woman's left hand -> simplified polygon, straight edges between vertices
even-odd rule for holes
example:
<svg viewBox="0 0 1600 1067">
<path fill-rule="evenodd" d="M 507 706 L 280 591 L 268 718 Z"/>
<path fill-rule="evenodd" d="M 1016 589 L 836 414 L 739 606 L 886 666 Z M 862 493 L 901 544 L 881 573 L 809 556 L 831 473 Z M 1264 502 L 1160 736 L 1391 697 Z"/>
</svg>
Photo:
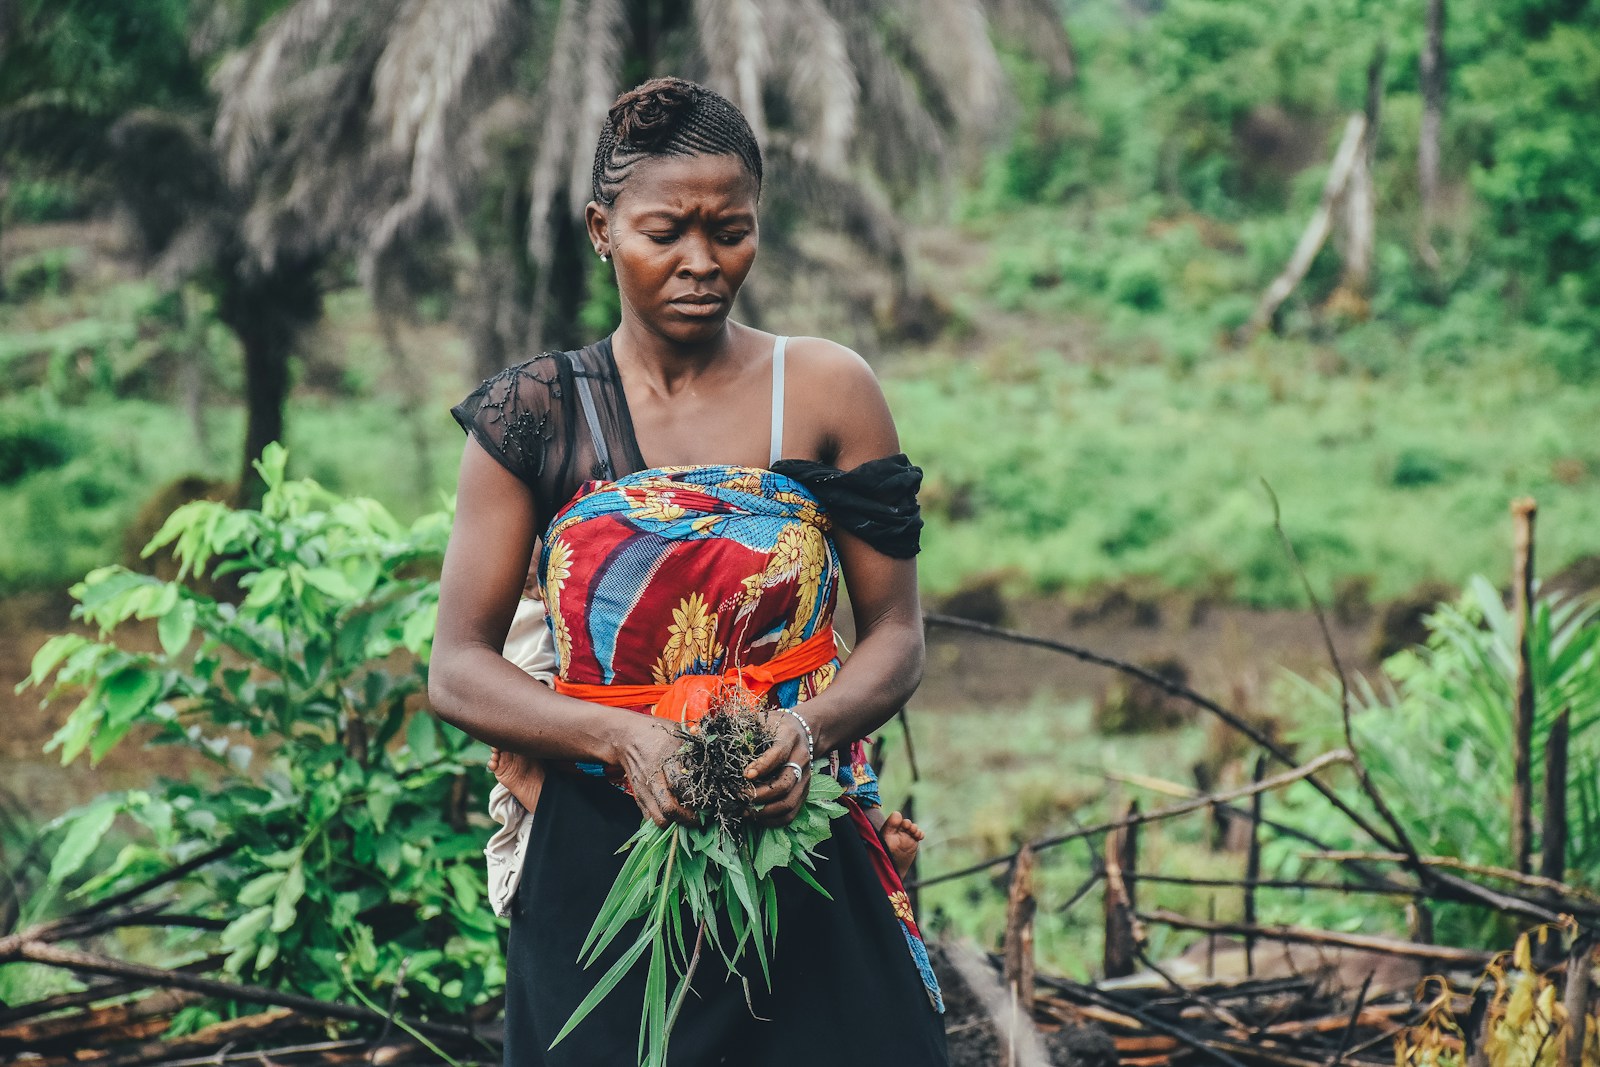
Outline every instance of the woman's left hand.
<svg viewBox="0 0 1600 1067">
<path fill-rule="evenodd" d="M 754 786 L 751 802 L 754 823 L 773 827 L 787 825 L 798 814 L 807 796 L 811 772 L 808 759 L 808 743 L 803 731 L 793 717 L 773 708 L 767 712 L 767 721 L 777 737 L 774 743 L 746 767 L 745 776 Z"/>
</svg>

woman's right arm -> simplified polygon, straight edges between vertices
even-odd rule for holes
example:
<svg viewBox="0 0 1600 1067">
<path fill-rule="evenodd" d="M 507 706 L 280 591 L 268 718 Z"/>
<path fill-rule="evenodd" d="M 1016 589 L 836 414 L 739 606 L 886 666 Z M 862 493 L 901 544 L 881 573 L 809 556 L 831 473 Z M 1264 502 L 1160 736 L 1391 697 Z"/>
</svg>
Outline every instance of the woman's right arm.
<svg viewBox="0 0 1600 1067">
<path fill-rule="evenodd" d="M 660 825 L 671 819 L 693 819 L 668 790 L 662 766 L 678 745 L 667 726 L 651 717 L 593 704 L 553 692 L 502 657 L 501 650 L 527 574 L 538 525 L 531 491 L 469 436 L 461 465 L 455 520 L 442 569 L 438 619 L 429 671 L 429 699 L 439 718 L 491 746 L 538 758 L 602 763 L 623 768 L 642 811 Z"/>
</svg>

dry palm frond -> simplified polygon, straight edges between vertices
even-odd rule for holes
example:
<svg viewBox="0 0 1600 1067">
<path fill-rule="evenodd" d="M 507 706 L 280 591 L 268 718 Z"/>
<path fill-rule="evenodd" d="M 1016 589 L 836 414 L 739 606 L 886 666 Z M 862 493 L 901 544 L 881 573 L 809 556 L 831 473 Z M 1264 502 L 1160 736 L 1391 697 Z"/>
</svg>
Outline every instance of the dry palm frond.
<svg viewBox="0 0 1600 1067">
<path fill-rule="evenodd" d="M 756 0 L 697 0 L 694 7 L 699 49 L 705 63 L 705 82 L 726 96 L 743 112 L 759 142 L 766 141 L 766 121 L 762 94 L 771 58 L 769 47 L 769 24 L 774 13 L 769 6 L 765 12 Z"/>
<path fill-rule="evenodd" d="M 509 45 L 515 40 L 516 10 L 512 0 L 414 0 L 399 28 L 391 34 L 373 73 L 373 102 L 370 120 L 389 154 L 411 161 L 406 196 L 378 216 L 366 241 L 365 257 L 369 267 L 402 231 L 430 209 L 453 222 L 457 214 L 461 182 L 451 142 L 451 126 L 463 113 L 492 94 L 495 81 L 484 73 L 509 61 Z"/>
<path fill-rule="evenodd" d="M 260 32 L 250 48 L 227 58 L 218 68 L 212 82 L 220 101 L 213 134 L 224 163 L 225 173 L 236 184 L 243 183 L 253 171 L 261 154 L 270 143 L 280 92 L 309 66 L 305 56 L 332 40 L 335 20 L 345 7 L 334 0 L 303 0 L 279 13 Z M 365 3 L 351 6 L 370 10 L 394 5 Z"/>
<path fill-rule="evenodd" d="M 812 161 L 826 172 L 843 174 L 846 170 L 851 143 L 856 131 L 859 86 L 843 28 L 818 0 L 796 0 L 780 7 L 774 29 L 786 46 L 775 50 L 780 58 L 775 70 L 794 117 L 786 131 L 791 157 Z"/>
</svg>

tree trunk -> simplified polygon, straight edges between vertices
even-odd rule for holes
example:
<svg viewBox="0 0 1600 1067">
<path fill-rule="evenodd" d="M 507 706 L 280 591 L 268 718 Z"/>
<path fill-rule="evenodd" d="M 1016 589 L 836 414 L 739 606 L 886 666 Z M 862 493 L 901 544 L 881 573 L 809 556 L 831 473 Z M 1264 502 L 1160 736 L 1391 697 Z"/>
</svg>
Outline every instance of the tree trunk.
<svg viewBox="0 0 1600 1067">
<path fill-rule="evenodd" d="M 1330 232 L 1335 205 L 1345 193 L 1362 147 L 1367 118 L 1361 113 L 1354 113 L 1348 119 L 1318 204 L 1287 265 L 1267 288 L 1250 319 L 1237 333 L 1236 342 L 1244 344 L 1269 325 L 1276 311 L 1304 277 Z"/>
<path fill-rule="evenodd" d="M 1428 0 L 1427 6 L 1425 40 L 1420 59 L 1419 79 L 1423 105 L 1418 150 L 1418 172 L 1422 222 L 1422 242 L 1426 255 L 1432 252 L 1431 234 L 1437 211 L 1437 202 L 1440 174 L 1440 140 L 1446 88 L 1443 37 L 1445 18 L 1444 0 Z"/>
<path fill-rule="evenodd" d="M 270 443 L 283 439 L 284 410 L 290 384 L 289 361 L 298 332 L 317 318 L 321 309 L 321 295 L 315 279 L 317 263 L 311 260 L 282 261 L 269 272 L 248 276 L 235 266 L 222 283 L 218 303 L 218 317 L 234 331 L 244 350 L 246 429 L 237 500 L 241 506 L 256 506 L 265 488 L 253 466 Z"/>
<path fill-rule="evenodd" d="M 544 348 L 564 350 L 579 347 L 593 339 L 585 337 L 580 315 L 587 296 L 589 263 L 595 254 L 582 227 L 566 212 L 556 212 L 552 221 L 553 235 L 553 254 L 548 276 L 540 281 L 545 293 L 543 322 L 535 323 Z"/>
<path fill-rule="evenodd" d="M 1365 318 L 1367 297 L 1370 293 L 1375 241 L 1375 194 L 1373 179 L 1377 134 L 1382 102 L 1382 74 L 1386 57 L 1386 47 L 1380 42 L 1368 67 L 1365 112 L 1366 126 L 1363 134 L 1362 149 L 1357 155 L 1345 195 L 1345 261 L 1340 287 L 1346 295 L 1346 302 L 1359 312 L 1355 317 Z"/>
</svg>

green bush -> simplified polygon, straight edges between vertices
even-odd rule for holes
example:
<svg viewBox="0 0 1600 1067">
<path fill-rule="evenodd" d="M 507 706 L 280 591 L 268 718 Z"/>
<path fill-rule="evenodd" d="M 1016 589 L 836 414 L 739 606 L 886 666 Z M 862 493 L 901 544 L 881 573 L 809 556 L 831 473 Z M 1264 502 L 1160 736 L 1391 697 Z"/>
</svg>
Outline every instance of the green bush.
<svg viewBox="0 0 1600 1067">
<path fill-rule="evenodd" d="M 66 427 L 56 420 L 25 416 L 17 412 L 0 412 L 0 487 L 11 486 L 34 473 L 60 467 L 71 458 Z"/>
<path fill-rule="evenodd" d="M 1384 663 L 1392 690 L 1360 686 L 1353 723 L 1357 741 L 1372 777 L 1416 846 L 1426 854 L 1458 858 L 1472 864 L 1515 868 L 1510 850 L 1515 627 L 1498 591 L 1486 580 L 1476 577 L 1458 602 L 1441 605 L 1427 621 L 1429 637 L 1425 647 L 1401 652 Z M 1600 688 L 1600 606 L 1550 594 L 1536 597 L 1530 630 L 1530 668 L 1536 697 L 1533 742 L 1534 796 L 1543 796 L 1544 743 L 1559 712 L 1571 711 L 1567 793 L 1570 824 L 1565 861 L 1567 877 L 1577 886 L 1600 889 Z M 1289 692 L 1308 747 L 1320 750 L 1340 743 L 1337 681 L 1294 679 Z M 1434 917 L 1442 943 L 1500 947 L 1515 933 L 1476 908 L 1440 903 Z M 1302 789 L 1300 825 L 1333 847 L 1366 847 L 1341 817 Z M 1303 847 L 1284 841 L 1282 859 Z"/>
<path fill-rule="evenodd" d="M 113 820 L 125 815 L 144 832 L 74 895 L 92 902 L 219 845 L 229 854 L 182 877 L 177 887 L 191 911 L 227 922 L 220 934 L 194 933 L 172 952 L 224 952 L 228 974 L 326 998 L 383 1001 L 398 990 L 407 1014 L 455 1018 L 496 991 L 503 979 L 498 926 L 486 905 L 481 855 L 483 828 L 466 824 L 466 810 L 481 807 L 483 747 L 412 708 L 423 693 L 437 603 L 437 571 L 448 532 L 448 515 L 428 515 L 407 529 L 371 500 L 336 498 L 312 482 L 284 478 L 284 451 L 273 445 L 259 466 L 268 487 L 260 512 L 204 501 L 178 508 L 149 546 L 170 546 L 182 569 L 171 583 L 116 567 L 98 569 L 73 589 L 77 617 L 100 628 L 100 640 L 69 634 L 51 639 L 37 654 L 29 681 L 79 701 L 51 743 L 66 764 L 86 752 L 95 762 L 131 734 L 195 750 L 218 766 L 215 781 L 173 782 L 104 797 L 61 820 L 50 885 L 60 887 L 77 874 Z M 115 632 L 139 621 L 154 622 L 157 644 Z"/>
</svg>

